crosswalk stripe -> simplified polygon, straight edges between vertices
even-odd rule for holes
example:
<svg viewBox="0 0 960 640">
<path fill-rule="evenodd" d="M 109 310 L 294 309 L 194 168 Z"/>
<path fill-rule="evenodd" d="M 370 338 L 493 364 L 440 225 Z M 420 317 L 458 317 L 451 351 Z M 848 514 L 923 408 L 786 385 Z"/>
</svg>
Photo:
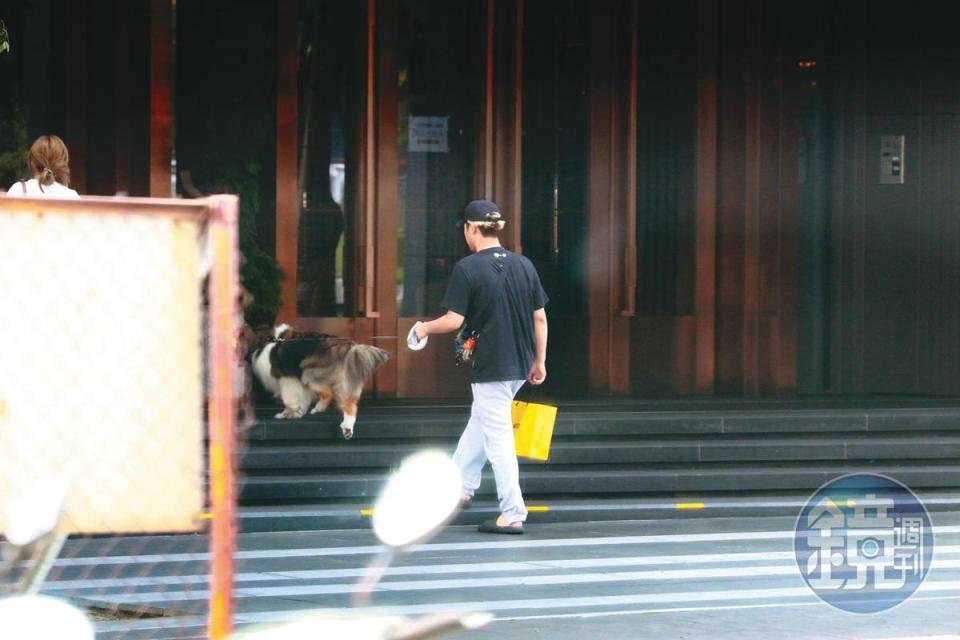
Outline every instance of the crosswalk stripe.
<svg viewBox="0 0 960 640">
<path fill-rule="evenodd" d="M 790 598 L 800 598 L 804 600 L 819 600 L 807 586 L 782 588 L 711 590 L 683 592 L 628 594 L 609 596 L 576 596 L 560 598 L 543 598 L 446 602 L 385 606 L 368 606 L 363 611 L 379 615 L 416 615 L 449 611 L 501 611 L 535 609 L 566 609 L 639 604 L 655 604 L 765 600 L 780 600 Z M 926 581 L 919 587 L 918 592 L 960 592 L 960 581 Z"/>
<path fill-rule="evenodd" d="M 809 606 L 829 606 L 819 600 L 814 601 L 771 603 L 736 605 L 715 605 L 695 607 L 675 607 L 604 611 L 535 615 L 494 617 L 494 622 L 501 622 L 571 618 L 590 618 L 658 613 L 673 613 L 757 609 Z M 926 601 L 959 600 L 960 596 L 952 596 L 914 597 L 910 600 L 915 602 Z M 918 636 L 915 640 L 960 640 L 960 636 Z M 910 640 L 910 638 L 891 638 L 885 640 Z"/>
<path fill-rule="evenodd" d="M 794 562 L 794 552 L 742 552 L 736 553 L 641 556 L 622 556 L 616 557 L 530 560 L 519 562 L 484 562 L 431 564 L 390 567 L 385 574 L 387 578 L 404 575 L 418 575 L 533 571 L 555 569 L 584 569 L 610 567 L 649 566 L 672 566 L 694 564 L 719 564 L 784 561 Z M 192 575 L 69 580 L 52 580 L 45 583 L 44 588 L 49 591 L 72 589 L 83 589 L 144 586 L 169 584 L 208 583 L 209 577 L 205 571 Z M 236 583 L 263 581 L 358 578 L 365 574 L 366 568 L 360 567 L 345 569 L 289 570 L 275 570 L 268 572 L 240 572 L 233 577 Z M 960 554 L 960 545 L 947 545 L 936 547 L 936 558 Z"/>
<path fill-rule="evenodd" d="M 751 567 L 732 567 L 709 569 L 681 569 L 616 572 L 505 576 L 478 578 L 428 580 L 384 580 L 377 585 L 376 592 L 431 591 L 500 587 L 545 586 L 623 582 L 639 583 L 643 582 L 729 578 L 754 578 L 793 575 L 799 577 L 798 569 L 792 564 Z M 234 592 L 235 598 L 309 596 L 351 594 L 356 590 L 355 583 L 347 583 L 237 587 Z M 209 598 L 209 590 L 185 590 L 181 591 L 153 591 L 132 593 L 104 594 L 100 597 L 108 598 L 112 595 L 119 595 L 122 602 L 133 604 L 203 600 Z M 931 569 L 960 569 L 960 560 L 934 560 Z"/>
<path fill-rule="evenodd" d="M 592 618 L 660 613 L 696 613 L 729 610 L 770 609 L 796 607 L 828 607 L 818 599 L 807 599 L 796 601 L 731 605 L 684 606 L 603 611 L 591 611 L 568 613 L 533 615 L 522 615 L 495 617 L 492 623 L 530 620 L 538 620 L 572 618 Z M 167 618 L 153 618 L 125 621 L 107 621 L 94 623 L 98 634 L 112 631 L 131 630 L 148 631 L 152 630 L 191 627 L 201 627 L 206 624 L 205 618 L 197 616 L 189 616 L 175 619 Z M 269 611 L 240 613 L 236 614 L 236 622 L 241 625 L 248 624 L 278 623 L 290 620 L 305 612 L 304 611 Z M 960 600 L 960 596 L 913 596 L 910 602 Z M 953 640 L 956 636 L 920 636 L 917 640 Z M 889 638 L 881 640 L 912 640 L 909 638 Z"/>
<path fill-rule="evenodd" d="M 795 535 L 792 531 L 736 532 L 709 534 L 665 534 L 659 535 L 517 540 L 500 540 L 480 542 L 452 543 L 434 543 L 415 546 L 411 551 L 463 551 L 487 549 L 532 548 L 657 544 L 662 543 L 710 542 L 792 539 Z M 384 548 L 379 545 L 360 546 L 239 551 L 234 555 L 237 560 L 291 557 L 307 557 L 380 554 Z M 206 553 L 181 554 L 133 555 L 96 557 L 62 558 L 56 561 L 55 566 L 84 566 L 114 564 L 155 564 L 161 562 L 207 561 L 210 555 Z M 960 533 L 960 526 L 935 527 L 936 535 Z M 858 534 L 864 535 L 885 533 L 889 530 L 857 529 Z"/>
</svg>

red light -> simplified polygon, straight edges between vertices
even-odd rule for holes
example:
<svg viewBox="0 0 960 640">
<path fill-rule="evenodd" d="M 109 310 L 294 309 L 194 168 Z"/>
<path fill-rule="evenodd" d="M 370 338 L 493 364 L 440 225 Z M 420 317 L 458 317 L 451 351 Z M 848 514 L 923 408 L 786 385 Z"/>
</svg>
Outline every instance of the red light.
<svg viewBox="0 0 960 640">
<path fill-rule="evenodd" d="M 803 69 L 811 69 L 815 68 L 817 64 L 815 60 L 802 60 L 797 63 L 798 68 Z"/>
</svg>

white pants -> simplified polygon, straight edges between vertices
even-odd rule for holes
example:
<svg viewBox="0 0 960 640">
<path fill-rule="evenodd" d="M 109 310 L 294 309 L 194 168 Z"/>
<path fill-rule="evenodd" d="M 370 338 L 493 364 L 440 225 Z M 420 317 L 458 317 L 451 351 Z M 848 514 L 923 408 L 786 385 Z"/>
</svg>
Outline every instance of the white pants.
<svg viewBox="0 0 960 640">
<path fill-rule="evenodd" d="M 512 400 L 526 381 L 515 380 L 471 384 L 473 399 L 470 418 L 464 431 L 459 440 L 453 459 L 460 469 L 465 493 L 472 496 L 481 483 L 481 472 L 488 458 L 495 475 L 500 511 L 508 521 L 525 521 L 527 514 L 519 484 L 519 471 L 514 441 L 511 414 Z"/>
</svg>

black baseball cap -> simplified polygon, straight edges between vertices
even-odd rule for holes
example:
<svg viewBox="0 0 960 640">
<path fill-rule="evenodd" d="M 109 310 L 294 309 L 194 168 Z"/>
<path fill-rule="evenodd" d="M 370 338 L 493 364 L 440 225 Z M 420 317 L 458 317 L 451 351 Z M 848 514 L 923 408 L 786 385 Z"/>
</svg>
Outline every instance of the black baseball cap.
<svg viewBox="0 0 960 640">
<path fill-rule="evenodd" d="M 462 217 L 457 221 L 456 226 L 460 227 L 466 222 L 498 222 L 504 220 L 503 216 L 498 207 L 494 202 L 480 199 L 469 202 L 464 209 Z"/>
</svg>

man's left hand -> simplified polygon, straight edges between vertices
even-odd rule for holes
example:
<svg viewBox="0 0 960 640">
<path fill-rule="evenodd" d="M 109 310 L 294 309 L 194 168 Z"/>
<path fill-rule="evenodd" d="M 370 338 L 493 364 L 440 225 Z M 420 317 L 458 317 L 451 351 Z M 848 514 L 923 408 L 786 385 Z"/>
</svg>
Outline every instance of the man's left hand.
<svg viewBox="0 0 960 640">
<path fill-rule="evenodd" d="M 534 385 L 539 385 L 543 383 L 547 375 L 545 363 L 539 363 L 535 362 L 531 368 L 527 378 L 530 383 Z"/>
</svg>

